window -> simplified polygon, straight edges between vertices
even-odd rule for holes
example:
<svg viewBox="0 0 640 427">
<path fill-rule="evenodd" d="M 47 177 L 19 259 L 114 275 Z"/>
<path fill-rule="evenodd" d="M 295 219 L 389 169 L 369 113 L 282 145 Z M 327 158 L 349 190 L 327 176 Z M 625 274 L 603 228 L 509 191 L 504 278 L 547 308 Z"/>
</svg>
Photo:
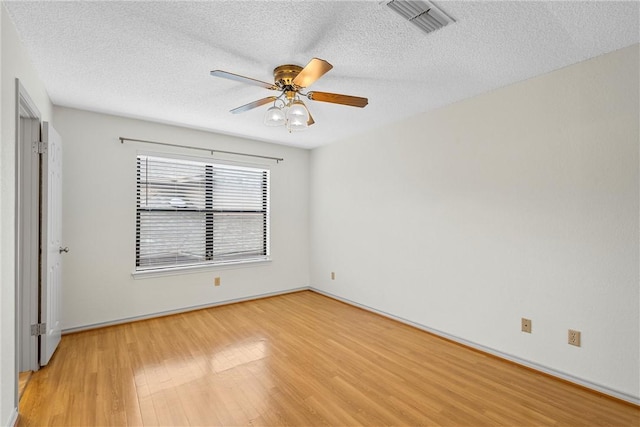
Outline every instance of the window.
<svg viewBox="0 0 640 427">
<path fill-rule="evenodd" d="M 233 166 L 202 161 L 197 161 L 142 155 L 138 155 L 137 160 L 136 260 L 136 270 L 140 271 L 185 266 L 246 262 L 269 259 L 269 171 L 265 169 Z"/>
</svg>

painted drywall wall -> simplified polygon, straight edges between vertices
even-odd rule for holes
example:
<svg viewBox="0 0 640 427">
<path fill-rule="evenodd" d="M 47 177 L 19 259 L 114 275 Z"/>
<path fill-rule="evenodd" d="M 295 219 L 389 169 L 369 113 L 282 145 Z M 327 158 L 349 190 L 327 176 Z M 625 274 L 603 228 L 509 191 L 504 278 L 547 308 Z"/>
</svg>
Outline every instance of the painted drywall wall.
<svg viewBox="0 0 640 427">
<path fill-rule="evenodd" d="M 308 286 L 309 263 L 308 190 L 308 150 L 276 145 L 160 124 L 59 107 L 54 107 L 55 125 L 63 140 L 63 229 L 64 243 L 71 251 L 64 256 L 63 287 L 63 329 L 80 327 L 282 291 Z M 180 275 L 135 279 L 131 275 L 135 265 L 135 211 L 136 153 L 141 152 L 177 152 L 183 155 L 202 156 L 201 152 L 135 143 L 119 143 L 119 136 L 125 137 L 257 154 L 285 158 L 282 162 L 218 155 L 214 157 L 269 166 L 271 171 L 271 262 L 234 268 L 226 267 Z M 214 279 L 221 277 L 221 286 L 214 288 Z"/>
<path fill-rule="evenodd" d="M 16 396 L 16 384 L 17 376 L 15 360 L 15 205 L 16 196 L 15 185 L 16 159 L 15 155 L 16 127 L 16 92 L 15 79 L 19 78 L 22 84 L 41 113 L 42 119 L 50 121 L 52 106 L 45 89 L 31 63 L 4 6 L 0 5 L 1 23 L 1 105 L 0 184 L 0 340 L 1 344 L 0 349 L 0 424 L 7 425 L 14 416 L 17 401 Z"/>
<path fill-rule="evenodd" d="M 636 400 L 640 398 L 639 240 L 639 145 L 638 44 L 567 68 L 439 109 L 375 131 L 311 151 L 311 285 L 318 289 L 523 360 L 561 372 Z M 582 331 L 582 348 L 567 345 L 568 328 Z M 520 317 L 532 319 L 533 334 L 520 333 Z"/>
</svg>

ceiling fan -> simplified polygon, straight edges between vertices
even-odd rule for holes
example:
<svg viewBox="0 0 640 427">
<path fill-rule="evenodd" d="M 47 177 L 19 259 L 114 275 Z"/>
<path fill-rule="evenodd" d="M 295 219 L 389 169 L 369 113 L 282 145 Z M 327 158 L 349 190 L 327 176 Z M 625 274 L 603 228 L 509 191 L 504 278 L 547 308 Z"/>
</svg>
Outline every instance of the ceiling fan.
<svg viewBox="0 0 640 427">
<path fill-rule="evenodd" d="M 368 99 L 360 97 L 324 92 L 312 91 L 304 93 L 303 89 L 308 87 L 334 67 L 323 59 L 313 58 L 304 68 L 296 65 L 287 64 L 276 67 L 273 72 L 274 78 L 274 84 L 220 70 L 214 70 L 210 72 L 211 76 L 224 78 L 280 92 L 280 95 L 263 98 L 230 110 L 231 113 L 236 114 L 273 102 L 273 106 L 268 109 L 265 116 L 264 123 L 269 126 L 286 126 L 289 132 L 303 130 L 315 123 L 305 104 L 300 99 L 301 95 L 311 100 L 364 108 L 368 103 Z"/>
</svg>

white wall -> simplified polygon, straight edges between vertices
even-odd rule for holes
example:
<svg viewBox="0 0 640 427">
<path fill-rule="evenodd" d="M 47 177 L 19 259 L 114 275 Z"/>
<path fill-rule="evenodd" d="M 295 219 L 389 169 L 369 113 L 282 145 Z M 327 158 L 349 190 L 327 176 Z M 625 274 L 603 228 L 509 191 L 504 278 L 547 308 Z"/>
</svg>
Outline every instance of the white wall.
<svg viewBox="0 0 640 427">
<path fill-rule="evenodd" d="M 561 372 L 636 400 L 640 398 L 639 235 L 639 58 L 637 45 L 455 104 L 375 131 L 313 150 L 311 160 L 311 285 L 318 289 L 526 361 Z M 567 345 L 568 328 L 582 330 L 582 348 Z M 533 334 L 520 333 L 520 317 L 532 318 Z M 336 280 L 330 280 L 330 271 L 336 271 Z"/>
<path fill-rule="evenodd" d="M 1 20 L 1 101 L 0 188 L 0 344 L 0 425 L 6 425 L 12 420 L 16 406 L 16 380 L 17 376 L 15 360 L 15 199 L 15 170 L 16 105 L 15 78 L 19 79 L 40 111 L 43 120 L 51 120 L 51 111 L 52 107 L 45 89 L 26 54 L 15 29 L 3 4 L 0 8 Z"/>
<path fill-rule="evenodd" d="M 309 282 L 308 167 L 309 151 L 183 128 L 59 107 L 54 107 L 55 125 L 63 140 L 63 238 L 70 251 L 64 258 L 63 287 L 63 329 L 69 329 L 219 302 L 306 287 Z M 271 262 L 247 267 L 219 268 L 195 273 L 134 280 L 131 275 L 135 265 L 135 210 L 136 152 L 179 152 L 185 155 L 209 155 L 203 153 L 136 143 L 120 144 L 119 136 L 125 137 L 243 152 L 285 158 L 281 163 L 238 157 L 228 157 L 238 161 L 264 164 L 271 167 Z M 221 287 L 213 287 L 214 276 L 221 276 Z"/>
<path fill-rule="evenodd" d="M 0 350 L 0 423 L 7 424 L 10 420 L 12 410 L 10 409 L 10 384 L 3 375 L 4 368 L 3 359 L 3 351 Z M 3 294 L 8 294 L 11 290 L 7 288 L 9 281 L 5 279 L 3 273 L 2 262 L 0 261 L 0 344 L 4 344 L 4 340 L 8 339 L 3 334 L 3 318 L 2 314 L 5 309 L 3 303 L 7 298 L 3 299 Z M 9 197 L 3 192 L 2 186 L 4 179 L 2 172 L 3 168 L 0 171 L 0 242 L 3 241 L 4 228 L 2 209 L 5 204 L 5 198 Z M 4 12 L 4 8 L 0 6 L 0 91 L 2 95 L 0 99 L 4 99 L 5 95 L 2 89 L 2 73 L 3 69 L 2 64 L 2 24 Z M 3 127 L 2 102 L 0 102 L 0 167 L 4 159 L 2 152 L 4 149 L 4 136 L 2 132 Z M 0 260 L 2 260 L 3 256 L 2 246 L 0 243 Z M 7 414 L 4 409 L 5 401 L 7 406 Z M 14 395 L 12 400 L 16 400 Z M 15 352 L 15 342 L 14 347 Z"/>
</svg>

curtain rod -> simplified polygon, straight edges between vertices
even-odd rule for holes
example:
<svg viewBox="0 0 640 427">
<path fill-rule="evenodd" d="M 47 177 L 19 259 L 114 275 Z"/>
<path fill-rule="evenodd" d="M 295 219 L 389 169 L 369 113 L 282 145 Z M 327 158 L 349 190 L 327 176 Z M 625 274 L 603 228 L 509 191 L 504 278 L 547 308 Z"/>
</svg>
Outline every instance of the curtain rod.
<svg viewBox="0 0 640 427">
<path fill-rule="evenodd" d="M 213 155 L 215 153 L 220 153 L 259 158 L 265 159 L 274 160 L 278 163 L 285 160 L 282 158 L 259 155 L 237 152 L 220 150 L 198 147 L 166 143 L 146 140 L 136 139 L 131 138 L 119 137 L 119 139 L 122 145 L 126 141 L 147 143 L 173 147 L 184 148 L 205 151 L 209 152 Z"/>
</svg>

